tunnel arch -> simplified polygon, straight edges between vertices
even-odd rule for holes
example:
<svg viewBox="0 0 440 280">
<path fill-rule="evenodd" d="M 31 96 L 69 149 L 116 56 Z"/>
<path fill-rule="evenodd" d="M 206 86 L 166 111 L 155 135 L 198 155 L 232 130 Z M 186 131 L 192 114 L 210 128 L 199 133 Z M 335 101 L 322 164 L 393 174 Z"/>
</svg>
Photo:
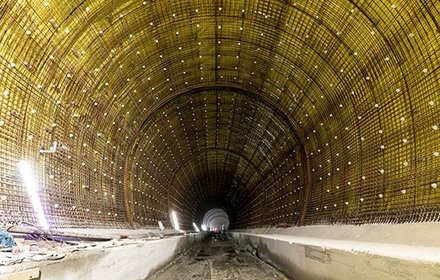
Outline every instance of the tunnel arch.
<svg viewBox="0 0 440 280">
<path fill-rule="evenodd" d="M 206 226 L 212 228 L 216 228 L 218 231 L 222 229 L 223 224 L 225 228 L 227 231 L 229 228 L 229 216 L 226 211 L 220 208 L 213 208 L 206 212 L 203 218 L 202 224 Z"/>
<path fill-rule="evenodd" d="M 0 123 L 2 160 L 5 166 L 2 175 L 2 223 L 35 220 L 16 170 L 16 163 L 23 158 L 33 161 L 37 167 L 47 214 L 53 227 L 94 227 L 135 226 L 136 219 L 143 226 L 151 226 L 168 214 L 167 182 L 172 163 L 161 160 L 167 148 L 156 151 L 146 146 L 141 149 L 150 151 L 149 158 L 136 165 L 140 155 L 133 154 L 138 140 L 147 135 L 161 141 L 148 146 L 160 147 L 167 137 L 144 129 L 148 117 L 163 113 L 162 106 L 189 92 L 210 89 L 238 91 L 254 102 L 264 102 L 282 115 L 295 128 L 298 150 L 303 154 L 301 166 L 289 166 L 305 170 L 298 179 L 308 186 L 300 202 L 292 198 L 287 204 L 298 203 L 306 205 L 297 224 L 396 222 L 438 220 L 439 148 L 438 144 L 439 88 L 438 48 L 439 44 L 439 1 L 406 1 L 405 5 L 380 1 L 365 3 L 344 0 L 328 1 L 265 1 L 261 0 L 220 2 L 182 1 L 100 1 L 6 1 L 2 2 L 0 51 L 1 99 Z M 136 174 L 130 174 L 133 165 L 149 171 L 141 181 L 151 181 L 155 185 L 142 190 L 129 184 Z M 40 155 L 39 149 L 51 147 L 54 142 L 64 143 L 64 148 L 53 154 Z M 273 216 L 283 216 L 286 203 L 281 199 L 274 203 Z M 285 185 L 283 181 L 267 182 L 269 188 L 275 190 Z M 186 137 L 181 132 L 170 145 L 186 142 Z M 205 120 L 214 127 L 220 118 L 213 116 Z M 256 222 L 248 226 L 240 219 L 236 222 L 250 227 L 265 226 Z M 262 217 L 256 209 L 248 216 Z M 206 140 L 195 136 L 195 143 Z"/>
<path fill-rule="evenodd" d="M 184 210 L 186 219 L 180 219 L 182 224 L 188 228 L 192 227 L 192 221 L 197 218 L 198 209 L 189 210 L 182 209 L 183 205 L 182 202 L 189 203 L 193 208 L 202 207 L 201 202 L 212 199 L 214 197 L 219 197 L 219 194 L 213 194 L 205 198 L 204 193 L 217 188 L 224 184 L 219 178 L 223 177 L 222 172 L 232 173 L 228 176 L 237 177 L 236 179 L 229 181 L 222 187 L 224 196 L 231 197 L 226 199 L 228 205 L 221 205 L 227 208 L 230 213 L 236 211 L 235 206 L 228 202 L 234 196 L 240 196 L 245 197 L 240 194 L 240 189 L 236 189 L 233 194 L 228 189 L 233 186 L 235 181 L 246 190 L 249 183 L 254 184 L 266 180 L 260 176 L 268 176 L 270 165 L 256 158 L 258 166 L 253 164 L 251 160 L 255 160 L 256 150 L 263 141 L 266 141 L 266 145 L 273 141 L 281 141 L 281 150 L 286 145 L 291 145 L 290 150 L 298 152 L 298 156 L 292 161 L 300 164 L 296 166 L 299 170 L 304 166 L 302 161 L 304 156 L 301 149 L 302 145 L 294 144 L 299 142 L 297 134 L 292 125 L 281 111 L 263 100 L 251 98 L 253 95 L 242 90 L 237 89 L 233 87 L 217 87 L 199 88 L 176 96 L 165 103 L 157 107 L 154 114 L 147 116 L 143 125 L 146 129 L 147 133 L 139 132 L 140 138 L 136 142 L 132 150 L 132 157 L 138 159 L 146 155 L 148 148 L 143 142 L 157 142 L 154 137 L 161 137 L 166 134 L 177 134 L 179 130 L 185 131 L 189 126 L 184 124 L 183 120 L 191 118 L 191 126 L 197 126 L 192 133 L 197 133 L 197 131 L 203 131 L 206 124 L 206 132 L 208 129 L 209 114 L 213 115 L 217 114 L 217 121 L 220 123 L 229 121 L 229 131 L 235 131 L 236 137 L 242 137 L 243 142 L 237 146 L 230 142 L 218 145 L 217 140 L 213 143 L 209 144 L 208 142 L 201 146 L 195 146 L 195 150 L 189 149 L 187 154 L 183 157 L 180 157 L 180 163 L 175 162 L 175 155 L 182 151 L 180 145 L 166 145 L 167 154 L 172 154 L 172 159 L 175 163 L 175 167 L 169 171 L 169 179 L 166 180 L 171 189 L 168 201 L 168 207 L 180 207 L 180 217 Z M 188 182 L 181 190 L 174 187 L 175 178 L 179 178 L 181 172 L 185 172 L 182 174 L 194 173 L 194 169 L 195 159 L 200 161 L 200 155 L 206 155 L 204 157 L 212 158 L 213 163 L 218 162 L 214 159 L 219 157 L 223 168 L 214 167 L 215 172 L 210 169 L 204 171 L 198 175 L 192 175 L 195 183 Z M 280 131 L 272 131 L 273 140 L 269 141 L 263 140 L 260 139 L 249 148 L 246 143 L 251 143 L 262 137 L 269 137 L 268 130 L 261 130 L 257 134 L 262 136 L 257 136 L 253 139 L 246 138 L 246 131 L 250 134 L 261 126 L 256 119 L 264 117 L 265 122 L 261 123 L 266 126 L 271 123 L 271 127 Z M 270 164 L 286 164 L 291 156 L 292 151 L 287 150 L 281 154 L 281 159 L 275 159 L 268 158 Z M 285 223 L 295 224 L 299 222 L 296 217 L 291 217 L 295 212 L 295 216 L 300 215 L 301 211 L 297 210 L 290 212 L 286 209 L 289 213 L 290 219 L 286 215 L 282 217 L 286 219 Z M 229 113 L 221 112 L 225 108 L 218 110 L 220 100 L 229 104 L 230 108 Z M 204 109 L 203 116 L 196 112 L 197 118 L 192 116 L 184 110 L 191 111 L 194 116 L 193 108 L 200 107 Z M 244 122 L 248 122 L 247 126 L 242 128 L 243 132 L 235 128 L 239 124 L 234 118 Z M 305 186 L 301 185 L 296 190 L 290 191 L 290 196 L 296 192 L 302 190 Z M 248 192 L 254 195 L 267 192 L 260 187 L 262 191 L 254 192 L 256 191 Z M 154 134 L 148 131 L 152 129 L 159 131 L 160 126 L 160 134 Z M 234 171 L 229 171 L 225 168 L 233 168 L 235 165 L 238 169 Z M 246 180 L 242 182 L 243 174 L 249 173 Z M 249 150 L 246 153 L 246 149 L 255 149 L 253 154 L 249 154 Z M 182 127 L 180 128 L 175 118 L 180 119 Z M 130 185 L 134 185 L 136 181 L 130 180 Z M 207 178 L 204 179 L 198 179 L 198 176 L 203 176 Z M 287 192 L 286 197 L 289 193 L 288 188 L 282 192 Z M 274 149 L 273 151 L 279 153 L 279 148 Z M 238 105 L 247 106 L 246 110 Z M 229 161 L 233 161 L 233 165 L 229 166 Z M 152 137 L 143 138 L 144 134 Z M 192 194 L 191 199 L 187 199 L 189 194 Z M 287 144 L 286 140 L 291 141 L 293 143 Z M 244 113 L 238 111 L 239 106 Z M 208 178 L 216 178 L 211 182 Z M 195 189 L 192 184 L 199 186 Z M 200 185 L 202 181 L 206 185 Z M 164 124 L 165 124 L 169 125 L 168 129 Z M 295 177 L 290 183 L 297 179 Z M 162 138 L 162 143 L 166 140 Z M 174 119 L 170 116 L 175 115 Z M 263 209 L 258 211 L 265 212 Z M 191 147 L 188 141 L 188 147 Z M 178 197 L 173 195 L 177 193 Z M 189 170 L 186 165 L 190 166 Z M 170 157 L 167 161 L 171 161 Z M 135 162 L 138 164 L 139 160 Z"/>
</svg>

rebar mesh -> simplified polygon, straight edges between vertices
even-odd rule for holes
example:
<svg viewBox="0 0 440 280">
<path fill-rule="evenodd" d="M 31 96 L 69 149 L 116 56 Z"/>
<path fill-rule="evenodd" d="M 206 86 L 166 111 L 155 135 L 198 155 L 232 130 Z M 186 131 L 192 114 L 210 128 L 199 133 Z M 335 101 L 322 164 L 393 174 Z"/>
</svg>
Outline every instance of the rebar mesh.
<svg viewBox="0 0 440 280">
<path fill-rule="evenodd" d="M 438 1 L 282 1 L 278 0 L 224 1 L 104 1 L 5 0 L 0 3 L 0 220 L 3 224 L 35 219 L 16 166 L 19 159 L 30 159 L 36 168 L 45 213 L 53 227 L 84 227 L 155 226 L 160 219 L 168 224 L 169 210 L 176 210 L 187 227 L 202 216 L 202 204 L 215 200 L 227 206 L 236 215 L 234 227 L 249 227 L 304 224 L 437 221 L 440 201 L 439 184 L 440 24 L 440 5 Z M 64 145 L 54 153 L 40 154 L 40 149 L 49 149 L 55 141 Z"/>
</svg>

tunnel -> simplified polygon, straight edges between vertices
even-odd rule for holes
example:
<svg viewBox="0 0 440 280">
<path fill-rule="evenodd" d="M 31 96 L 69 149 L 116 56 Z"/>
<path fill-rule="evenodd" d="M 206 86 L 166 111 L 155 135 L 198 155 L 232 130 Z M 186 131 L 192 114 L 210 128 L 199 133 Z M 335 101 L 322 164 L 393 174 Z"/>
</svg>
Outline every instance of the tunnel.
<svg viewBox="0 0 440 280">
<path fill-rule="evenodd" d="M 0 234 L 15 240 L 12 252 L 0 252 L 0 279 L 13 275 L 27 279 L 148 279 L 177 259 L 188 256 L 197 251 L 201 262 L 208 261 L 194 248 L 210 235 L 210 246 L 230 241 L 235 255 L 241 253 L 272 268 L 289 279 L 403 279 L 436 279 L 440 273 L 440 244 L 438 240 L 440 213 L 440 2 L 433 0 L 171 0 L 2 0 L 0 8 Z M 37 247 L 54 252 L 43 261 L 28 253 Z M 252 279 L 245 276 L 214 276 L 201 273 L 197 279 Z M 79 252 L 92 243 L 101 250 Z M 213 227 L 222 233 L 210 232 Z"/>
</svg>

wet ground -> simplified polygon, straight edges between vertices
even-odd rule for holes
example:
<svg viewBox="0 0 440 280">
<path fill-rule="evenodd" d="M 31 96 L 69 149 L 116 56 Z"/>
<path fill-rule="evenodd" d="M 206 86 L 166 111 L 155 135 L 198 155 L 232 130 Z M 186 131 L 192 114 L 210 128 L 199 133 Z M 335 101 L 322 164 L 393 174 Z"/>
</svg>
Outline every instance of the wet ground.
<svg viewBox="0 0 440 280">
<path fill-rule="evenodd" d="M 216 239 L 212 236 L 203 242 L 197 244 L 166 267 L 147 279 L 172 280 L 182 280 L 189 279 L 194 280 L 209 279 L 213 280 L 240 279 L 246 280 L 259 279 L 289 279 L 280 272 L 268 264 L 264 262 L 242 247 L 234 243 L 230 240 L 222 240 Z"/>
</svg>

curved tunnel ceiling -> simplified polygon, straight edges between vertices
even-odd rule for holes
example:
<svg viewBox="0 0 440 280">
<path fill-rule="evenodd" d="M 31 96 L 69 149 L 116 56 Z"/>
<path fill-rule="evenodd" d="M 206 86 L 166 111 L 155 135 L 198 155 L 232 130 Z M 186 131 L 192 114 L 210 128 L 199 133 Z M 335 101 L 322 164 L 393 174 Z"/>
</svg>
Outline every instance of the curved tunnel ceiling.
<svg viewBox="0 0 440 280">
<path fill-rule="evenodd" d="M 52 226 L 155 226 L 160 219 L 169 225 L 169 210 L 176 210 L 186 228 L 203 217 L 204 206 L 219 203 L 235 214 L 234 227 L 249 227 L 340 222 L 351 223 L 436 220 L 440 201 L 437 191 L 440 144 L 438 140 L 440 5 L 438 1 L 257 1 L 3 1 L 0 5 L 0 76 L 1 103 L 0 122 L 2 161 L 2 223 L 35 219 L 15 167 L 19 158 L 31 159 L 37 169 L 45 212 Z M 40 149 L 49 147 L 55 141 L 64 145 L 56 153 L 39 155 Z"/>
<path fill-rule="evenodd" d="M 218 230 L 222 230 L 223 225 L 226 231 L 227 230 L 229 226 L 229 217 L 227 213 L 222 209 L 218 208 L 213 208 L 206 212 L 206 213 L 203 217 L 202 225 L 203 225 L 208 228 L 209 227 L 210 229 L 215 228 Z"/>
<path fill-rule="evenodd" d="M 162 201 L 168 201 L 169 206 L 185 217 L 198 218 L 205 213 L 201 210 L 217 201 L 222 201 L 228 212 L 233 213 L 241 219 L 249 219 L 249 208 L 259 212 L 260 219 L 267 215 L 261 209 L 269 210 L 274 204 L 283 202 L 290 207 L 290 211 L 278 211 L 278 217 L 266 216 L 268 223 L 287 217 L 295 223 L 300 211 L 296 201 L 302 200 L 303 192 L 303 170 L 301 145 L 294 129 L 282 113 L 262 100 L 233 88 L 206 88 L 176 97 L 162 107 L 152 116 L 145 121 L 130 157 L 135 161 L 130 165 L 134 167 L 129 173 L 131 175 L 130 194 L 136 195 L 128 201 L 137 220 L 149 219 L 150 210 L 143 203 L 154 186 L 159 185 L 164 196 Z M 281 188 L 263 198 L 274 185 Z M 294 209 L 295 216 L 290 212 Z"/>
</svg>

